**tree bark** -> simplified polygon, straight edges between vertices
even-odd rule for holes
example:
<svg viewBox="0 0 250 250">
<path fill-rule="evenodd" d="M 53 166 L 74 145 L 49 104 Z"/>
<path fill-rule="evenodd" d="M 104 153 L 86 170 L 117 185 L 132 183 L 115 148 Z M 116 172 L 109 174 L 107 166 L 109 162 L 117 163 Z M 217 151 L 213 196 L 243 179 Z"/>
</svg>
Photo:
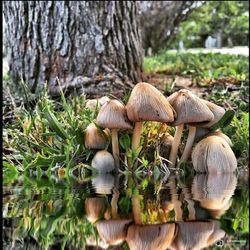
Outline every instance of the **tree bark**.
<svg viewBox="0 0 250 250">
<path fill-rule="evenodd" d="M 6 24 L 6 48 L 7 58 L 10 68 L 10 76 L 16 82 L 23 80 L 28 83 L 32 92 L 40 92 L 45 82 L 47 82 L 50 93 L 59 93 L 58 78 L 63 89 L 73 87 L 80 88 L 85 93 L 94 94 L 130 86 L 142 79 L 142 55 L 141 38 L 138 17 L 138 7 L 136 1 L 4 1 L 3 7 Z"/>
<path fill-rule="evenodd" d="M 222 38 L 223 30 L 221 29 L 217 31 L 216 34 L 216 48 L 218 49 L 222 48 Z"/>
</svg>

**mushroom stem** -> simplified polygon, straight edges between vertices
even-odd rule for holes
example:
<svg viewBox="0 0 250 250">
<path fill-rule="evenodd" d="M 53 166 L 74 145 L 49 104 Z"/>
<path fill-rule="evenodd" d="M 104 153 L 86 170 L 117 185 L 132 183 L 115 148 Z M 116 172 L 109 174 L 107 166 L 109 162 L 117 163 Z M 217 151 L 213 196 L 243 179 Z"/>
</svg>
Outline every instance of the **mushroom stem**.
<svg viewBox="0 0 250 250">
<path fill-rule="evenodd" d="M 138 195 L 134 195 L 133 197 L 132 195 L 132 209 L 135 222 L 135 224 L 140 225 L 144 224 L 142 222 L 141 209 L 140 204 L 140 200 Z"/>
<path fill-rule="evenodd" d="M 182 133 L 184 128 L 184 124 L 181 124 L 177 126 L 176 129 L 173 142 L 172 145 L 170 154 L 169 159 L 172 163 L 173 166 L 175 166 L 176 159 L 179 145 L 181 140 Z"/>
<path fill-rule="evenodd" d="M 140 139 L 143 126 L 143 122 L 136 122 L 135 124 L 132 140 L 132 150 L 136 150 L 139 147 L 140 143 Z"/>
<path fill-rule="evenodd" d="M 112 149 L 113 155 L 115 162 L 115 171 L 118 172 L 120 166 L 119 161 L 119 150 L 118 137 L 118 133 L 117 129 L 112 129 Z"/>
<path fill-rule="evenodd" d="M 192 126 L 189 126 L 189 132 L 187 140 L 184 151 L 178 164 L 178 168 L 181 164 L 181 163 L 187 160 L 190 154 L 192 147 L 192 146 L 194 142 L 196 131 L 196 127 Z"/>
<path fill-rule="evenodd" d="M 118 205 L 117 207 L 119 196 L 119 192 L 118 190 L 114 190 L 114 191 L 111 201 L 111 211 L 112 219 L 117 219 L 118 217 Z"/>
</svg>

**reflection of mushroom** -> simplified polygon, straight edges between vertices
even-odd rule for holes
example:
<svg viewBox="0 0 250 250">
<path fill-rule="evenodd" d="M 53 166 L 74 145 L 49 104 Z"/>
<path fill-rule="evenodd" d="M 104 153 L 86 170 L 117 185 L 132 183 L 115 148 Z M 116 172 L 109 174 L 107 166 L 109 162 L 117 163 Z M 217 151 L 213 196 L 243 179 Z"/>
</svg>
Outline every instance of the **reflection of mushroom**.
<svg viewBox="0 0 250 250">
<path fill-rule="evenodd" d="M 92 160 L 92 164 L 91 162 L 92 167 L 96 169 L 98 172 L 103 173 L 111 172 L 115 167 L 114 159 L 112 155 L 107 151 L 105 150 L 101 150 L 96 153 Z"/>
<path fill-rule="evenodd" d="M 208 246 L 214 243 L 218 240 L 222 238 L 225 234 L 218 226 L 218 223 L 212 220 L 207 220 L 209 221 L 196 221 L 180 222 L 176 222 L 178 229 L 178 231 L 176 237 L 172 243 L 170 247 L 171 250 L 177 250 L 186 249 L 199 250 Z"/>
<path fill-rule="evenodd" d="M 145 82 L 137 83 L 133 89 L 130 96 L 126 107 L 127 109 L 127 113 L 129 120 L 135 122 L 135 124 L 132 141 L 132 150 L 136 150 L 139 146 L 141 133 L 143 126 L 143 121 L 148 121 L 169 122 L 173 122 L 174 119 L 173 110 L 171 106 L 163 94 L 159 91 L 153 86 Z"/>
<path fill-rule="evenodd" d="M 237 160 L 232 150 L 226 141 L 222 138 L 218 136 L 208 136 L 200 141 L 194 148 L 192 154 L 192 160 L 194 168 L 197 172 L 207 172 L 211 173 L 228 172 L 234 172 L 237 167 Z"/>
<path fill-rule="evenodd" d="M 107 140 L 109 136 L 109 130 L 107 129 L 100 131 L 100 129 L 98 129 L 94 123 L 90 123 L 87 127 L 85 131 L 85 147 L 89 149 L 104 149 L 107 142 Z"/>
<path fill-rule="evenodd" d="M 219 121 L 223 116 L 225 113 L 225 109 L 211 102 L 204 100 L 202 100 L 207 106 L 214 116 L 213 119 L 208 122 L 204 122 L 192 123 L 192 127 L 200 127 L 209 128 Z M 191 131 L 188 136 L 187 142 L 185 148 L 181 157 L 178 165 L 187 160 L 190 154 L 195 137 L 196 133 L 191 134 Z"/>
<path fill-rule="evenodd" d="M 108 174 L 100 174 L 91 179 L 93 180 L 90 181 L 92 182 L 92 186 L 95 188 L 95 192 L 98 194 L 111 194 L 111 192 L 114 186 L 114 177 L 112 175 Z"/>
<path fill-rule="evenodd" d="M 93 235 L 87 238 L 86 239 L 86 245 L 89 246 L 97 247 L 101 247 L 101 249 L 106 249 L 110 246 L 102 240 L 98 240 L 97 242 L 97 240 Z"/>
<path fill-rule="evenodd" d="M 140 195 L 132 195 L 132 208 L 134 219 L 136 225 L 131 225 L 129 226 L 126 240 L 131 250 L 148 250 L 152 249 L 156 250 L 165 249 L 170 245 L 175 235 L 175 224 L 171 223 L 148 225 L 143 225 L 142 217 L 142 213 L 140 205 Z"/>
<path fill-rule="evenodd" d="M 167 249 L 170 245 L 175 235 L 175 224 L 173 223 L 165 223 L 167 224 L 143 225 L 133 225 L 129 226 L 126 240 L 129 246 L 129 250 L 162 250 Z"/>
<path fill-rule="evenodd" d="M 214 118 L 213 114 L 204 102 L 204 101 L 199 98 L 187 90 L 183 89 L 170 95 L 167 99 L 177 113 L 177 118 L 174 122 L 174 125 L 177 126 L 176 129 L 174 139 L 171 150 L 169 159 L 172 163 L 174 167 L 177 155 L 177 151 L 181 140 L 182 133 L 184 128 L 184 124 L 186 123 L 190 124 L 200 122 L 206 122 L 210 121 Z M 186 143 L 186 147 L 190 147 L 193 143 L 195 135 L 196 127 L 189 126 L 189 131 L 188 138 Z"/>
<path fill-rule="evenodd" d="M 102 221 L 101 221 L 96 224 L 99 235 L 102 240 L 109 245 L 117 245 L 122 243 L 125 239 L 126 238 L 128 225 L 133 221 L 131 220 L 104 220 Z"/>
<path fill-rule="evenodd" d="M 117 171 L 119 168 L 119 153 L 118 134 L 118 130 L 121 129 L 132 129 L 132 127 L 127 117 L 126 110 L 125 106 L 123 104 L 116 100 L 110 100 L 104 105 L 103 105 L 98 114 L 97 119 L 97 124 L 103 127 L 111 129 L 112 137 L 112 146 L 113 156 L 115 160 L 115 165 Z"/>
<path fill-rule="evenodd" d="M 192 186 L 193 199 L 200 202 L 200 207 L 204 208 L 215 218 L 220 217 L 230 206 L 232 197 L 237 184 L 237 179 L 234 173 L 222 173 L 220 174 L 199 174 L 195 175 Z"/>
<path fill-rule="evenodd" d="M 105 210 L 105 198 L 103 197 L 96 197 L 92 198 L 86 198 L 85 203 L 86 218 L 92 223 L 96 222 L 103 214 Z"/>
</svg>

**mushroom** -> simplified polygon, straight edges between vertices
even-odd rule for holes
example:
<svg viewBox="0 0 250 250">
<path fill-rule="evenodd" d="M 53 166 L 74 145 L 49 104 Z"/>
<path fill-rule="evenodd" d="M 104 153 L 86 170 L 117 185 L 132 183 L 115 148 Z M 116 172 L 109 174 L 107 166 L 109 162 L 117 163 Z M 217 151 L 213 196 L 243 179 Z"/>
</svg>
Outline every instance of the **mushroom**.
<svg viewBox="0 0 250 250">
<path fill-rule="evenodd" d="M 113 156 L 107 151 L 105 150 L 101 150 L 96 153 L 92 160 L 92 164 L 91 162 L 92 167 L 96 169 L 98 172 L 103 173 L 111 172 L 115 167 L 115 164 Z"/>
<path fill-rule="evenodd" d="M 99 98 L 99 102 L 101 106 L 102 107 L 106 102 L 110 101 L 110 98 L 106 96 L 102 96 L 104 97 Z"/>
<path fill-rule="evenodd" d="M 107 194 L 111 194 L 112 190 L 114 186 L 114 179 L 113 175 L 107 174 L 100 174 L 91 179 L 92 185 L 95 189 L 95 192 L 98 194 L 102 194 L 106 195 Z"/>
<path fill-rule="evenodd" d="M 190 249 L 195 250 L 199 250 L 208 246 L 212 244 L 217 240 L 221 238 L 225 235 L 225 231 L 222 235 L 222 230 L 218 228 L 218 223 L 212 220 L 208 220 L 206 221 L 200 221 L 176 222 L 176 226 L 178 227 L 178 231 L 176 236 L 170 247 L 171 250 Z"/>
<path fill-rule="evenodd" d="M 91 246 L 95 247 L 95 250 L 98 246 L 99 247 L 102 249 L 106 249 L 110 246 L 102 240 L 98 240 L 98 242 L 96 238 L 94 235 L 89 236 L 91 237 L 86 238 L 86 244 L 87 246 Z"/>
<path fill-rule="evenodd" d="M 198 127 L 209 128 L 219 121 L 223 116 L 225 113 L 225 109 L 211 102 L 204 100 L 202 100 L 207 106 L 213 114 L 214 118 L 208 122 L 204 122 L 192 123 L 192 127 Z M 187 160 L 190 154 L 193 143 L 195 139 L 196 133 L 194 134 L 189 134 L 188 137 L 187 142 L 189 141 L 190 143 L 186 143 L 186 145 L 182 155 L 178 164 L 179 165 L 183 162 Z"/>
<path fill-rule="evenodd" d="M 213 218 L 217 218 L 221 216 L 229 207 L 231 203 L 231 199 L 233 195 L 236 188 L 237 183 L 237 179 L 234 173 L 209 174 L 196 174 L 193 181 L 192 188 L 193 200 L 199 201 L 201 207 L 206 209 L 213 217 Z"/>
<path fill-rule="evenodd" d="M 228 143 L 231 148 L 232 146 L 233 145 L 231 140 L 228 136 L 223 133 L 218 129 L 215 131 L 211 133 L 212 132 L 208 129 L 210 128 L 197 127 L 196 130 L 195 138 L 195 142 L 199 142 L 202 139 L 208 136 L 209 136 L 213 135 L 218 136 L 224 139 Z"/>
<path fill-rule="evenodd" d="M 123 104 L 116 100 L 110 100 L 103 105 L 98 114 L 97 119 L 97 124 L 103 127 L 111 129 L 112 137 L 112 146 L 113 156 L 115 160 L 115 164 L 116 170 L 117 172 L 119 168 L 119 153 L 118 134 L 118 130 L 121 129 L 132 129 L 132 127 L 127 117 L 126 110 L 125 106 Z"/>
<path fill-rule="evenodd" d="M 124 219 L 122 220 L 105 220 L 99 221 L 96 225 L 98 233 L 100 237 L 106 244 L 111 245 L 117 245 L 122 243 L 126 238 L 128 225 L 133 221 Z"/>
<path fill-rule="evenodd" d="M 99 101 L 98 103 L 98 99 L 89 99 L 86 101 L 85 108 L 91 109 L 89 110 L 94 111 L 99 110 L 100 106 Z"/>
<path fill-rule="evenodd" d="M 85 201 L 85 206 L 86 216 L 87 220 L 93 224 L 94 223 L 104 214 L 105 210 L 105 198 L 103 197 L 95 197 L 91 198 L 86 198 Z"/>
<path fill-rule="evenodd" d="M 226 141 L 222 138 L 218 136 L 208 136 L 200 141 L 194 148 L 192 154 L 192 160 L 194 168 L 197 172 L 207 172 L 211 173 L 230 172 L 234 172 L 237 167 L 237 160 L 232 150 Z"/>
<path fill-rule="evenodd" d="M 189 90 L 182 89 L 170 95 L 167 99 L 177 113 L 177 118 L 172 125 L 177 126 L 176 129 L 172 146 L 169 159 L 172 163 L 173 167 L 175 165 L 177 153 L 185 123 L 191 124 L 196 122 L 206 122 L 210 121 L 214 118 L 213 114 L 205 103 L 205 102 L 189 91 Z M 195 135 L 196 128 L 192 126 L 189 126 L 189 133 L 188 138 L 186 144 L 186 148 L 192 146 Z"/>
<path fill-rule="evenodd" d="M 133 225 L 129 226 L 126 240 L 128 244 L 130 250 L 163 250 L 167 249 L 170 245 L 175 236 L 175 224 L 173 223 L 165 223 L 165 224 L 143 225 Z"/>
<path fill-rule="evenodd" d="M 209 135 L 211 135 L 218 136 L 222 138 L 227 142 L 230 147 L 234 146 L 233 145 L 231 140 L 227 135 L 223 133 L 218 129 L 219 130 L 217 130 L 214 132 Z"/>
<path fill-rule="evenodd" d="M 90 123 L 87 127 L 85 131 L 85 147 L 89 149 L 104 149 L 107 142 L 107 140 L 110 135 L 109 129 L 106 129 L 102 131 L 96 127 L 97 126 L 93 123 Z"/>
<path fill-rule="evenodd" d="M 86 102 L 85 108 L 88 108 L 93 111 L 98 111 L 100 108 L 101 107 L 107 102 L 111 99 L 110 98 L 106 96 L 104 96 L 98 99 L 88 99 Z"/>
<path fill-rule="evenodd" d="M 130 121 L 135 122 L 135 125 L 132 140 L 132 150 L 136 150 L 139 146 L 140 142 L 140 138 L 143 126 L 143 121 L 171 122 L 175 121 L 174 120 L 174 111 L 164 95 L 158 90 L 153 86 L 145 82 L 140 83 L 136 84 L 132 91 L 126 106 L 127 110 L 127 114 Z"/>
</svg>

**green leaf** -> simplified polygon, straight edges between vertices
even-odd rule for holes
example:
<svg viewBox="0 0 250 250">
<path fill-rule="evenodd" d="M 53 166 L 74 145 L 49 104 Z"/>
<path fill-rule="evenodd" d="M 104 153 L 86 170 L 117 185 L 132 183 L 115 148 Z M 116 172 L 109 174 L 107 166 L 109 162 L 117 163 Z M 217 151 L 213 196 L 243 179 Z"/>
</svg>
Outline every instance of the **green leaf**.
<svg viewBox="0 0 250 250">
<path fill-rule="evenodd" d="M 66 157 L 65 155 L 53 155 L 48 157 L 42 156 L 42 155 L 38 153 L 36 159 L 26 166 L 25 170 L 31 168 L 39 166 L 47 166 L 51 164 L 52 162 L 56 163 L 60 163 L 64 161 L 65 161 Z"/>
<path fill-rule="evenodd" d="M 44 110 L 43 109 L 44 115 L 45 117 L 49 124 L 49 125 L 57 134 L 59 136 L 63 139 L 69 139 L 69 136 L 63 128 L 53 113 L 49 110 L 48 106 L 46 106 Z"/>
<path fill-rule="evenodd" d="M 130 198 L 128 197 L 122 197 L 119 202 L 119 211 L 120 209 L 121 213 L 126 214 L 128 214 L 130 210 L 131 204 Z"/>
<path fill-rule="evenodd" d="M 223 128 L 230 124 L 234 117 L 235 113 L 233 110 L 229 110 L 227 111 L 226 111 L 222 118 L 215 124 L 209 129 L 212 131 L 214 131 L 220 128 Z"/>
<path fill-rule="evenodd" d="M 6 184 L 11 182 L 17 178 L 18 177 L 18 173 L 19 173 L 17 169 L 16 170 L 15 166 L 10 165 L 8 162 L 4 161 L 3 162 L 3 184 Z"/>
<path fill-rule="evenodd" d="M 124 134 L 119 138 L 119 142 L 122 148 L 127 151 L 130 147 L 131 143 L 131 140 L 128 134 L 126 134 L 128 133 Z"/>
</svg>

